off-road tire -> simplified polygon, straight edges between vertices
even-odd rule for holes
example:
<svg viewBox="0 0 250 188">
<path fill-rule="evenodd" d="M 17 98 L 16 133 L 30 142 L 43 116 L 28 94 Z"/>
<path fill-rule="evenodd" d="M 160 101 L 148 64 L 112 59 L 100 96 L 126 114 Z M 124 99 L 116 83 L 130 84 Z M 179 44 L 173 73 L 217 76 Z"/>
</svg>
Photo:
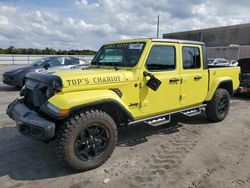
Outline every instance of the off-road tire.
<svg viewBox="0 0 250 188">
<path fill-rule="evenodd" d="M 56 147 L 59 160 L 61 161 L 69 167 L 76 171 L 85 171 L 96 168 L 104 163 L 111 155 L 117 143 L 117 128 L 115 123 L 113 119 L 106 113 L 102 111 L 95 110 L 88 111 L 82 112 L 78 114 L 73 117 L 68 121 L 60 125 L 57 135 L 57 142 Z M 83 131 L 95 123 L 101 124 L 106 130 L 109 136 L 105 149 L 100 155 L 93 159 L 88 161 L 80 160 L 76 153 L 75 148 L 75 142 L 81 131 Z"/>
<path fill-rule="evenodd" d="M 213 121 L 214 122 L 219 122 L 223 120 L 224 120 L 228 113 L 230 105 L 230 96 L 227 90 L 219 88 L 219 89 L 216 90 L 214 95 L 212 99 L 208 103 L 206 109 L 206 114 L 209 120 Z M 220 111 L 220 107 L 219 106 L 223 99 L 225 103 L 226 103 L 224 108 L 223 109 L 221 113 L 218 111 Z"/>
</svg>

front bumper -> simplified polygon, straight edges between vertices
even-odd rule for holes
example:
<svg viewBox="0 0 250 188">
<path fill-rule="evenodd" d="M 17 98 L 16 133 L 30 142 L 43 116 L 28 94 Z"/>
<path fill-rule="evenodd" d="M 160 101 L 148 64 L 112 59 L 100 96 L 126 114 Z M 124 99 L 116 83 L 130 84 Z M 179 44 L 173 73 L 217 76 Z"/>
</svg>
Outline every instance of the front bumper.
<svg viewBox="0 0 250 188">
<path fill-rule="evenodd" d="M 16 77 L 15 76 L 4 73 L 2 77 L 2 79 L 3 83 L 9 85 L 19 87 L 20 86 L 19 83 L 20 81 L 16 79 Z"/>
<path fill-rule="evenodd" d="M 22 100 L 17 99 L 14 101 L 8 106 L 7 113 L 9 117 L 16 121 L 17 129 L 18 127 L 19 132 L 26 136 L 30 137 L 36 140 L 44 141 L 48 141 L 52 139 L 54 137 L 55 133 L 55 124 L 38 115 L 39 114 L 35 111 L 27 107 L 22 101 Z"/>
</svg>

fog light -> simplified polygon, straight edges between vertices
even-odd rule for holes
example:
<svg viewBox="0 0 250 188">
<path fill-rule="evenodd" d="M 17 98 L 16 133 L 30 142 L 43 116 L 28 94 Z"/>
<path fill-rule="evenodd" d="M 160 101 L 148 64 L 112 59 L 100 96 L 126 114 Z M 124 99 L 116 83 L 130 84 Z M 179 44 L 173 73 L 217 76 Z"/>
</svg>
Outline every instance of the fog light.
<svg viewBox="0 0 250 188">
<path fill-rule="evenodd" d="M 30 134 L 31 130 L 29 126 L 25 125 L 21 125 L 20 128 L 20 132 L 27 135 Z"/>
</svg>

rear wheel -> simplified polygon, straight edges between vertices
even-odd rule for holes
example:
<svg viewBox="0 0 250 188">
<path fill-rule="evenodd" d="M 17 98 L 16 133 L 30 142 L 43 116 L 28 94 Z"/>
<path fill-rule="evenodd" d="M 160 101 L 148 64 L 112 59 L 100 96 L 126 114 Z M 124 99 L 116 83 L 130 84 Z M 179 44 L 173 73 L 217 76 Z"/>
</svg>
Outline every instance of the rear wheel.
<svg viewBox="0 0 250 188">
<path fill-rule="evenodd" d="M 224 120 L 228 113 L 230 104 L 230 96 L 227 90 L 221 88 L 216 90 L 214 95 L 211 101 L 209 101 L 206 108 L 206 112 L 208 119 L 212 120 L 210 121 L 218 122 Z"/>
<path fill-rule="evenodd" d="M 117 142 L 117 131 L 115 123 L 109 115 L 104 112 L 95 110 L 96 111 L 87 111 L 78 115 L 74 117 L 64 125 L 63 124 L 58 133 L 57 151 L 59 159 L 72 169 L 79 171 L 84 171 L 92 169 L 97 167 L 104 163 L 111 155 L 114 149 Z"/>
</svg>

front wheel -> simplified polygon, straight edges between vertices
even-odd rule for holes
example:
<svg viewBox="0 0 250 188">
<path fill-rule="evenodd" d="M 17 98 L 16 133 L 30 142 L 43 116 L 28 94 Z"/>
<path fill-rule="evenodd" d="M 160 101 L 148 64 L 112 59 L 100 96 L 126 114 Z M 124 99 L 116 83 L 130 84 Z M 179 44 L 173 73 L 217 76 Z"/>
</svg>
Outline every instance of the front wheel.
<svg viewBox="0 0 250 188">
<path fill-rule="evenodd" d="M 112 118 L 106 113 L 101 111 L 96 110 L 94 111 L 88 111 L 79 114 L 72 118 L 66 123 L 60 127 L 57 137 L 57 153 L 60 160 L 68 166 L 73 169 L 77 171 L 84 171 L 92 169 L 97 167 L 104 163 L 111 155 L 114 149 L 117 142 L 117 132 L 116 125 Z"/>
<path fill-rule="evenodd" d="M 224 120 L 228 113 L 230 104 L 230 96 L 227 90 L 219 88 L 219 89 L 216 90 L 214 95 L 211 101 L 209 101 L 206 108 L 206 112 L 208 119 L 214 122 L 219 122 L 223 120 Z"/>
</svg>

